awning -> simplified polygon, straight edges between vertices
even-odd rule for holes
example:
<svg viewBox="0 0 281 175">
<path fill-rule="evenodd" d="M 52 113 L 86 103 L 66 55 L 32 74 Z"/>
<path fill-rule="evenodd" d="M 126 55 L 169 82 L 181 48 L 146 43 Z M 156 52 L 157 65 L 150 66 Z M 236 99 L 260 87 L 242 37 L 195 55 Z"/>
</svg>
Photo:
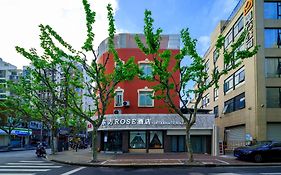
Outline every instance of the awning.
<svg viewBox="0 0 281 175">
<path fill-rule="evenodd" d="M 106 115 L 99 129 L 100 130 L 184 130 L 185 126 L 181 117 L 176 114 L 117 114 L 113 115 Z M 198 113 L 196 122 L 191 129 L 212 129 L 214 124 L 214 115 L 212 114 L 199 114 Z M 91 125 L 88 125 L 88 131 L 91 131 L 92 129 Z"/>
<path fill-rule="evenodd" d="M 16 129 L 12 130 L 11 135 L 24 136 L 28 136 L 32 135 L 32 131 L 31 129 L 19 128 L 14 128 Z M 0 135 L 6 135 L 8 134 L 4 131 L 0 129 Z"/>
</svg>

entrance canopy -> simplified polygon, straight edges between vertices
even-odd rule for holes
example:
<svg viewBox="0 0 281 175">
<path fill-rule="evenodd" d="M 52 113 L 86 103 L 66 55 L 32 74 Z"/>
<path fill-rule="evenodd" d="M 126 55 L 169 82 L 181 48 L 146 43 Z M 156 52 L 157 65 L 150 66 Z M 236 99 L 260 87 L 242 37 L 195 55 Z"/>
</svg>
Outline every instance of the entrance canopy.
<svg viewBox="0 0 281 175">
<path fill-rule="evenodd" d="M 100 131 L 103 130 L 180 130 L 185 129 L 185 126 L 181 117 L 176 114 L 116 114 L 112 115 L 106 115 L 99 129 Z M 197 117 L 196 122 L 191 129 L 212 129 L 214 124 L 214 115 L 212 114 L 198 114 Z M 92 131 L 92 127 L 88 125 L 88 131 Z M 185 116 L 189 117 L 189 115 Z"/>
</svg>

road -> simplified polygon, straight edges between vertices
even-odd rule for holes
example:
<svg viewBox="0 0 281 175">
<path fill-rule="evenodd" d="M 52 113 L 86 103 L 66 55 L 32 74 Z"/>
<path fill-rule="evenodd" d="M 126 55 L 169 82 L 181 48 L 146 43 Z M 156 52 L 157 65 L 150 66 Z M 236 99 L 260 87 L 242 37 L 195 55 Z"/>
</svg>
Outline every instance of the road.
<svg viewBox="0 0 281 175">
<path fill-rule="evenodd" d="M 0 152 L 0 175 L 255 175 L 253 174 L 262 175 L 281 175 L 281 166 L 269 166 L 263 167 L 259 166 L 255 167 L 248 167 L 244 166 L 242 167 L 202 167 L 172 168 L 142 168 L 138 169 L 130 168 L 110 168 L 102 167 L 98 168 L 94 167 L 84 167 L 65 165 L 52 162 L 46 160 L 42 158 L 37 158 L 35 155 L 34 150 L 30 151 L 4 152 Z"/>
</svg>

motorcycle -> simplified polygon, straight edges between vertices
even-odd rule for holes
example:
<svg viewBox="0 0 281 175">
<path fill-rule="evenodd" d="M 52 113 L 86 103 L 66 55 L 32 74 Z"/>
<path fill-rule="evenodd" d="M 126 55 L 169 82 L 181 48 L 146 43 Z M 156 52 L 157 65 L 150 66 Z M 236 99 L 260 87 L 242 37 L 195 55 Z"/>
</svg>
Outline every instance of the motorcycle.
<svg viewBox="0 0 281 175">
<path fill-rule="evenodd" d="M 44 157 L 45 159 L 46 155 L 46 151 L 43 145 L 39 144 L 41 145 L 38 145 L 36 149 L 36 153 L 37 157 Z"/>
</svg>

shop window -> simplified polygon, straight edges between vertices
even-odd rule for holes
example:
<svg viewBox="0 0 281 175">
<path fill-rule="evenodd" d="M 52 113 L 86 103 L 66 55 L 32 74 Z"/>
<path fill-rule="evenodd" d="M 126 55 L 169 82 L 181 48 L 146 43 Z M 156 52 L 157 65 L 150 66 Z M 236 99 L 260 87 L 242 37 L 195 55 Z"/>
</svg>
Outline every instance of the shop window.
<svg viewBox="0 0 281 175">
<path fill-rule="evenodd" d="M 149 148 L 153 148 L 158 149 L 163 148 L 163 132 L 161 131 L 150 131 L 150 137 Z"/>
<path fill-rule="evenodd" d="M 145 149 L 146 147 L 146 132 L 144 131 L 130 131 L 130 148 L 135 149 Z"/>
<path fill-rule="evenodd" d="M 281 76 L 281 58 L 266 58 L 265 61 L 265 69 L 266 75 L 264 75 L 268 78 L 280 78 Z"/>
<path fill-rule="evenodd" d="M 280 19 L 281 17 L 281 2 L 264 2 L 264 18 L 267 19 Z"/>
</svg>

